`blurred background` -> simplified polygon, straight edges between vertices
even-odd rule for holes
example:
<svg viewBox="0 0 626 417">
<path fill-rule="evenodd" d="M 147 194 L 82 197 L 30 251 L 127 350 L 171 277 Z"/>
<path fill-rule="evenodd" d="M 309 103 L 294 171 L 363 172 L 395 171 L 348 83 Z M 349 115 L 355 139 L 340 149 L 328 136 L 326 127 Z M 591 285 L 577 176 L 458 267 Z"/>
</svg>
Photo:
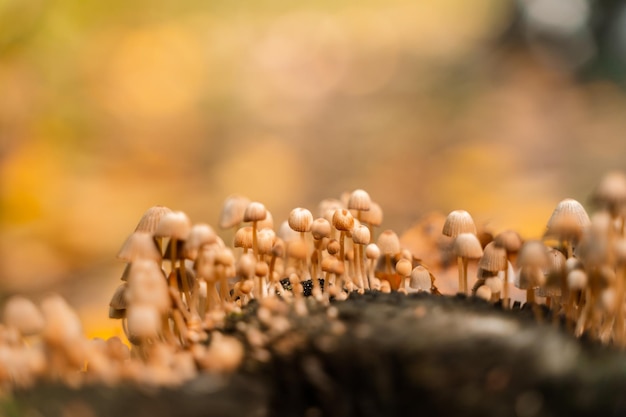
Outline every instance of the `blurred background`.
<svg viewBox="0 0 626 417">
<path fill-rule="evenodd" d="M 292 207 L 301 206 L 316 210 L 318 200 L 362 187 L 384 208 L 384 227 L 403 232 L 425 213 L 463 208 L 494 231 L 514 227 L 527 237 L 539 237 L 556 203 L 567 196 L 586 202 L 591 189 L 608 169 L 626 169 L 626 95 L 626 6 L 618 0 L 443 0 L 436 2 L 381 0 L 294 2 L 283 0 L 239 1 L 235 0 L 185 1 L 0 0 L 0 298 L 18 292 L 38 298 L 53 291 L 63 294 L 78 308 L 89 334 L 119 333 L 118 323 L 107 320 L 107 305 L 124 267 L 114 256 L 145 210 L 156 203 L 187 212 L 193 221 L 216 224 L 223 199 L 235 192 L 264 203 L 278 221 L 285 219 Z"/>
</svg>

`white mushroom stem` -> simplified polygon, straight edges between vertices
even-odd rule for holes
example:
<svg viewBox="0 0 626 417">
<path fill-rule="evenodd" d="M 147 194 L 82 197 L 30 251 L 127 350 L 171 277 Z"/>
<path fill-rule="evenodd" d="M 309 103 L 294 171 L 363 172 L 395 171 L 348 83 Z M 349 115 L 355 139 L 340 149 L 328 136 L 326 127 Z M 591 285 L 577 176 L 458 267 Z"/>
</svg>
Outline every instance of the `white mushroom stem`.
<svg viewBox="0 0 626 417">
<path fill-rule="evenodd" d="M 257 226 L 257 221 L 253 221 L 252 224 L 252 241 L 254 257 L 258 259 L 258 247 Z"/>
<path fill-rule="evenodd" d="M 510 308 L 509 285 L 509 264 L 508 253 L 507 256 L 507 260 L 504 272 L 504 282 L 502 294 L 502 304 L 505 310 Z"/>
<path fill-rule="evenodd" d="M 466 291 L 464 285 L 464 262 L 462 257 L 457 257 L 458 269 L 458 292 L 461 293 L 466 294 Z"/>
</svg>

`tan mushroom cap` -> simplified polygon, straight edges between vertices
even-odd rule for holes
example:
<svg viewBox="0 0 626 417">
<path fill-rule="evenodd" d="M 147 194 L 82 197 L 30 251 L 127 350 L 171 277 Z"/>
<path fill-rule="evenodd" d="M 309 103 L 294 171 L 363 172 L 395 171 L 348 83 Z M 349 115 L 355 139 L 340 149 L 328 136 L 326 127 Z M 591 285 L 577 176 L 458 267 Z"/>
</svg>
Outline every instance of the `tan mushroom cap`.
<svg viewBox="0 0 626 417">
<path fill-rule="evenodd" d="M 429 271 L 425 268 L 420 265 L 412 269 L 410 276 L 409 287 L 413 289 L 430 293 L 432 285 L 432 283 Z"/>
<path fill-rule="evenodd" d="M 505 249 L 496 245 L 495 242 L 491 242 L 485 246 L 483 255 L 478 263 L 478 267 L 483 269 L 487 271 L 504 271 L 507 267 L 507 258 Z"/>
<path fill-rule="evenodd" d="M 217 243 L 217 235 L 211 226 L 207 224 L 201 223 L 193 225 L 184 246 L 185 254 L 189 259 L 195 260 L 198 251 L 202 246 Z"/>
<path fill-rule="evenodd" d="M 546 282 L 542 288 L 537 294 L 541 296 L 554 296 L 561 295 L 561 291 L 566 282 L 567 273 L 566 262 L 566 257 L 558 249 L 550 248 L 548 251 L 548 264 L 544 271 L 546 275 Z"/>
<path fill-rule="evenodd" d="M 490 300 L 492 295 L 492 291 L 490 287 L 486 285 L 482 285 L 476 289 L 475 296 L 486 301 Z"/>
<path fill-rule="evenodd" d="M 349 210 L 345 209 L 339 209 L 334 212 L 332 219 L 332 223 L 334 227 L 338 230 L 343 231 L 350 231 L 354 228 L 355 220 Z"/>
<path fill-rule="evenodd" d="M 548 265 L 548 256 L 547 247 L 540 241 L 532 240 L 524 243 L 524 244 L 520 250 L 517 260 L 517 264 L 520 268 L 529 267 L 534 267 L 544 270 Z"/>
<path fill-rule="evenodd" d="M 321 217 L 314 220 L 311 228 L 311 232 L 314 238 L 314 239 L 318 240 L 329 237 L 331 233 L 331 226 L 329 221 L 322 217 Z"/>
<path fill-rule="evenodd" d="M 244 215 L 246 208 L 250 203 L 250 201 L 247 197 L 237 194 L 233 194 L 226 198 L 223 204 L 218 224 L 221 229 L 228 229 L 238 225 L 244 221 Z"/>
<path fill-rule="evenodd" d="M 513 230 L 506 230 L 495 236 L 494 241 L 496 246 L 504 248 L 508 253 L 517 253 L 521 248 L 523 241 L 519 233 Z"/>
<path fill-rule="evenodd" d="M 377 227 L 381 225 L 383 221 L 383 213 L 382 209 L 378 203 L 371 201 L 369 210 L 361 212 L 361 221 L 372 226 L 376 226 Z"/>
<path fill-rule="evenodd" d="M 168 213 L 163 216 L 160 221 L 155 232 L 155 237 L 170 237 L 179 240 L 186 240 L 191 230 L 192 225 L 188 216 L 183 211 L 176 211 L 174 212 Z"/>
<path fill-rule="evenodd" d="M 332 222 L 332 216 L 336 210 L 340 209 L 345 208 L 341 201 L 337 199 L 329 198 L 321 201 L 318 205 L 318 216 L 326 219 L 330 222 Z"/>
<path fill-rule="evenodd" d="M 275 232 L 271 229 L 260 229 L 257 234 L 257 243 L 258 247 L 257 247 L 259 254 L 264 255 L 269 255 L 272 253 L 272 249 L 275 243 L 277 238 Z"/>
<path fill-rule="evenodd" d="M 470 214 L 464 210 L 454 210 L 447 215 L 442 232 L 446 236 L 455 237 L 463 233 L 470 233 L 475 235 L 477 231 L 474 221 Z"/>
<path fill-rule="evenodd" d="M 134 232 L 125 241 L 117 255 L 118 258 L 126 262 L 132 262 L 136 260 L 145 259 L 160 262 L 162 258 L 152 235 L 147 232 Z"/>
<path fill-rule="evenodd" d="M 370 231 L 368 227 L 363 225 L 356 227 L 352 232 L 352 238 L 355 244 L 366 245 L 370 243 L 371 236 Z"/>
<path fill-rule="evenodd" d="M 360 189 L 355 189 L 350 195 L 347 205 L 348 209 L 353 210 L 362 211 L 366 211 L 370 210 L 371 199 L 368 193 L 364 190 Z"/>
<path fill-rule="evenodd" d="M 626 202 L 626 175 L 621 171 L 610 171 L 600 181 L 593 193 L 591 199 L 593 203 L 600 207 L 608 209 L 613 215 L 617 215 L 620 209 Z"/>
<path fill-rule="evenodd" d="M 164 206 L 156 205 L 145 211 L 136 227 L 135 232 L 145 232 L 150 234 L 154 234 L 162 217 L 166 214 L 172 213 L 172 210 Z"/>
<path fill-rule="evenodd" d="M 28 336 L 40 333 L 43 329 L 45 324 L 44 318 L 42 314 L 35 304 L 30 300 L 21 296 L 12 296 L 6 303 L 4 309 L 3 318 L 6 325 L 19 331 L 21 335 Z"/>
<path fill-rule="evenodd" d="M 400 275 L 404 277 L 409 277 L 411 274 L 413 268 L 412 266 L 412 262 L 406 259 L 402 258 L 403 259 L 398 260 L 395 266 L 396 272 Z"/>
<path fill-rule="evenodd" d="M 461 233 L 457 235 L 453 245 L 453 249 L 456 256 L 463 258 L 470 259 L 476 259 L 480 258 L 483 254 L 483 250 L 479 240 L 475 234 L 471 233 Z"/>
<path fill-rule="evenodd" d="M 582 233 L 583 229 L 590 225 L 591 222 L 589 216 L 583 206 L 577 201 L 571 198 L 567 198 L 558 203 L 547 224 L 547 229 L 546 234 L 552 236 L 579 237 Z"/>
<path fill-rule="evenodd" d="M 267 211 L 265 207 L 262 203 L 258 202 L 250 202 L 246 208 L 244 214 L 244 219 L 243 217 L 244 222 L 256 222 L 264 220 L 267 216 Z"/>
<path fill-rule="evenodd" d="M 537 288 L 545 284 L 545 276 L 542 269 L 538 267 L 534 266 L 526 266 L 521 268 L 519 272 L 516 276 L 514 282 L 515 287 L 519 288 L 524 290 Z"/>
<path fill-rule="evenodd" d="M 381 251 L 377 244 L 373 243 L 371 243 L 366 246 L 365 253 L 366 258 L 370 259 L 371 260 L 375 260 L 379 258 L 381 254 Z"/>
<path fill-rule="evenodd" d="M 236 232 L 234 237 L 233 246 L 237 248 L 241 248 L 248 249 L 252 248 L 253 244 L 253 230 L 251 226 L 245 226 L 239 228 Z"/>
<path fill-rule="evenodd" d="M 313 215 L 308 209 L 299 207 L 292 210 L 291 211 L 288 218 L 288 224 L 294 231 L 299 232 L 310 232 L 313 222 Z"/>
<path fill-rule="evenodd" d="M 391 230 L 384 230 L 379 236 L 377 240 L 377 245 L 380 250 L 381 254 L 386 255 L 394 255 L 400 252 L 401 248 L 399 238 L 395 232 Z"/>
</svg>

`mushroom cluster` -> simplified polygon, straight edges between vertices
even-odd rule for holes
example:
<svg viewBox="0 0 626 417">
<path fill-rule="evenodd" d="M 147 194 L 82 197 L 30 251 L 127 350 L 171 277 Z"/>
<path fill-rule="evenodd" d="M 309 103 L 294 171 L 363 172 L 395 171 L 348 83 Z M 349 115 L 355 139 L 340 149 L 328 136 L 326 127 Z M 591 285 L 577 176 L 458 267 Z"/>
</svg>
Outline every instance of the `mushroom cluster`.
<svg viewBox="0 0 626 417">
<path fill-rule="evenodd" d="M 283 334 L 289 324 L 283 316 L 288 310 L 303 318 L 311 307 L 332 309 L 331 302 L 345 300 L 351 292 L 362 293 L 369 291 L 440 294 L 433 272 L 446 274 L 447 264 L 423 262 L 393 230 L 376 231 L 382 223 L 383 212 L 366 191 L 358 189 L 337 199 L 322 200 L 315 211 L 300 207 L 294 209 L 277 225 L 265 205 L 236 194 L 226 199 L 217 226 L 235 231 L 232 244 L 227 244 L 209 224 L 192 222 L 185 213 L 157 205 L 147 210 L 117 255 L 127 265 L 109 304 L 109 318 L 121 320 L 128 344 L 116 337 L 106 340 L 86 340 L 76 313 L 58 296 L 49 297 L 38 306 L 17 295 L 6 301 L 0 333 L 0 391 L 29 386 L 41 378 L 76 385 L 89 380 L 110 383 L 123 380 L 172 385 L 194 377 L 199 372 L 233 372 L 246 356 L 243 342 L 223 332 L 229 318 L 245 313 L 248 304 L 255 303 L 260 320 L 266 324 L 268 335 L 252 328 L 246 332 L 247 344 L 254 347 L 253 356 L 263 359 L 269 334 Z M 626 346 L 626 320 L 624 313 L 626 290 L 626 175 L 613 172 L 603 179 L 590 199 L 597 211 L 590 217 L 578 201 L 566 198 L 555 207 L 542 238 L 524 241 L 517 232 L 508 229 L 494 236 L 478 229 L 468 211 L 453 210 L 437 229 L 447 244 L 441 247 L 458 259 L 458 292 L 510 309 L 521 296 L 541 320 L 547 306 L 555 319 L 563 318 L 578 337 L 583 334 L 617 346 Z M 476 279 L 470 283 L 471 270 L 476 271 Z"/>
</svg>

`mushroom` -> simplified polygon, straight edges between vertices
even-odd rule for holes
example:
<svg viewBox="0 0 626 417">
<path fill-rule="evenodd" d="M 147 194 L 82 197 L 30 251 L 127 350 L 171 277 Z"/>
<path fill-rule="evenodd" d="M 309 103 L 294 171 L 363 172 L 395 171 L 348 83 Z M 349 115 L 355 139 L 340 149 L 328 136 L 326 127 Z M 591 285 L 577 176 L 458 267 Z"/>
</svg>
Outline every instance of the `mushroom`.
<svg viewBox="0 0 626 417">
<path fill-rule="evenodd" d="M 432 283 L 431 277 L 429 271 L 421 265 L 418 265 L 411 271 L 409 283 L 409 287 L 414 290 L 421 292 L 431 293 Z"/>
<path fill-rule="evenodd" d="M 226 198 L 223 204 L 219 219 L 218 225 L 222 229 L 238 228 L 240 224 L 244 221 L 244 214 L 247 207 L 250 203 L 250 201 L 247 197 L 237 194 L 233 194 Z"/>
<path fill-rule="evenodd" d="M 461 233 L 456 236 L 453 246 L 454 253 L 460 261 L 459 262 L 461 267 L 459 279 L 459 291 L 467 295 L 468 291 L 467 273 L 468 263 L 470 259 L 478 259 L 482 257 L 483 251 L 479 241 L 475 234 L 471 233 Z"/>
<path fill-rule="evenodd" d="M 519 268 L 519 272 L 515 282 L 515 286 L 520 289 L 526 290 L 527 296 L 527 303 L 531 304 L 535 302 L 535 289 L 544 284 L 545 280 L 544 270 L 548 268 L 549 262 L 547 249 L 543 243 L 535 240 L 531 240 L 524 243 L 519 253 L 517 264 Z"/>
<path fill-rule="evenodd" d="M 624 234 L 624 219 L 626 204 L 626 175 L 620 171 L 611 171 L 604 176 L 593 192 L 591 198 L 591 202 L 598 207 L 607 211 L 613 220 L 619 220 L 618 230 L 622 237 Z"/>
<path fill-rule="evenodd" d="M 483 251 L 483 255 L 478 262 L 478 266 L 479 270 L 489 271 L 496 274 L 501 271 L 506 271 L 508 268 L 508 263 L 505 249 L 496 245 L 495 242 L 491 242 L 486 245 Z M 497 297 L 499 296 L 494 291 L 494 296 Z M 504 288 L 507 284 L 506 282 L 502 287 Z M 509 297 L 507 293 L 505 297 Z"/>
<path fill-rule="evenodd" d="M 339 258 L 342 263 L 345 259 L 344 244 L 344 240 L 346 233 L 351 231 L 354 226 L 354 219 L 352 215 L 349 210 L 345 209 L 339 209 L 334 212 L 332 219 L 332 224 L 334 228 L 340 231 L 340 236 L 339 240 L 340 248 Z"/>
<path fill-rule="evenodd" d="M 384 257 L 384 273 L 381 273 L 379 278 L 383 280 L 388 281 L 392 290 L 397 290 L 400 286 L 401 280 L 404 279 L 395 274 L 392 268 L 392 257 L 401 252 L 401 249 L 399 239 L 396 233 L 391 230 L 384 230 L 379 236 L 377 240 L 377 245 L 380 250 L 380 252 Z"/>
<path fill-rule="evenodd" d="M 366 191 L 361 189 L 357 189 L 352 192 L 348 200 L 347 206 L 349 210 L 353 210 L 357 212 L 357 220 L 361 221 L 361 217 L 362 213 L 370 210 L 371 203 L 371 199 L 369 195 Z"/>
<path fill-rule="evenodd" d="M 464 210 L 454 210 L 448 214 L 444 223 L 442 231 L 443 235 L 456 239 L 458 235 L 465 233 L 476 235 L 476 226 L 470 214 Z M 459 275 L 459 292 L 467 294 L 467 287 L 466 266 L 463 260 L 463 258 L 457 255 L 457 259 Z"/>
<path fill-rule="evenodd" d="M 506 230 L 495 236 L 494 241 L 495 245 L 506 250 L 507 266 L 504 271 L 504 281 L 502 298 L 504 308 L 510 308 L 509 287 L 510 283 L 508 263 L 513 263 L 523 243 L 522 239 L 516 231 L 512 230 Z"/>
<path fill-rule="evenodd" d="M 567 198 L 558 203 L 547 224 L 546 236 L 555 236 L 564 247 L 567 258 L 571 258 L 574 249 L 581 237 L 584 229 L 590 225 L 590 219 L 587 213 L 581 204 L 577 201 L 571 198 Z"/>
<path fill-rule="evenodd" d="M 250 202 L 246 208 L 244 214 L 243 222 L 252 222 L 253 254 L 258 257 L 257 240 L 257 223 L 261 221 L 266 219 L 267 215 L 267 211 L 265 207 L 262 203 L 258 202 Z"/>
</svg>

